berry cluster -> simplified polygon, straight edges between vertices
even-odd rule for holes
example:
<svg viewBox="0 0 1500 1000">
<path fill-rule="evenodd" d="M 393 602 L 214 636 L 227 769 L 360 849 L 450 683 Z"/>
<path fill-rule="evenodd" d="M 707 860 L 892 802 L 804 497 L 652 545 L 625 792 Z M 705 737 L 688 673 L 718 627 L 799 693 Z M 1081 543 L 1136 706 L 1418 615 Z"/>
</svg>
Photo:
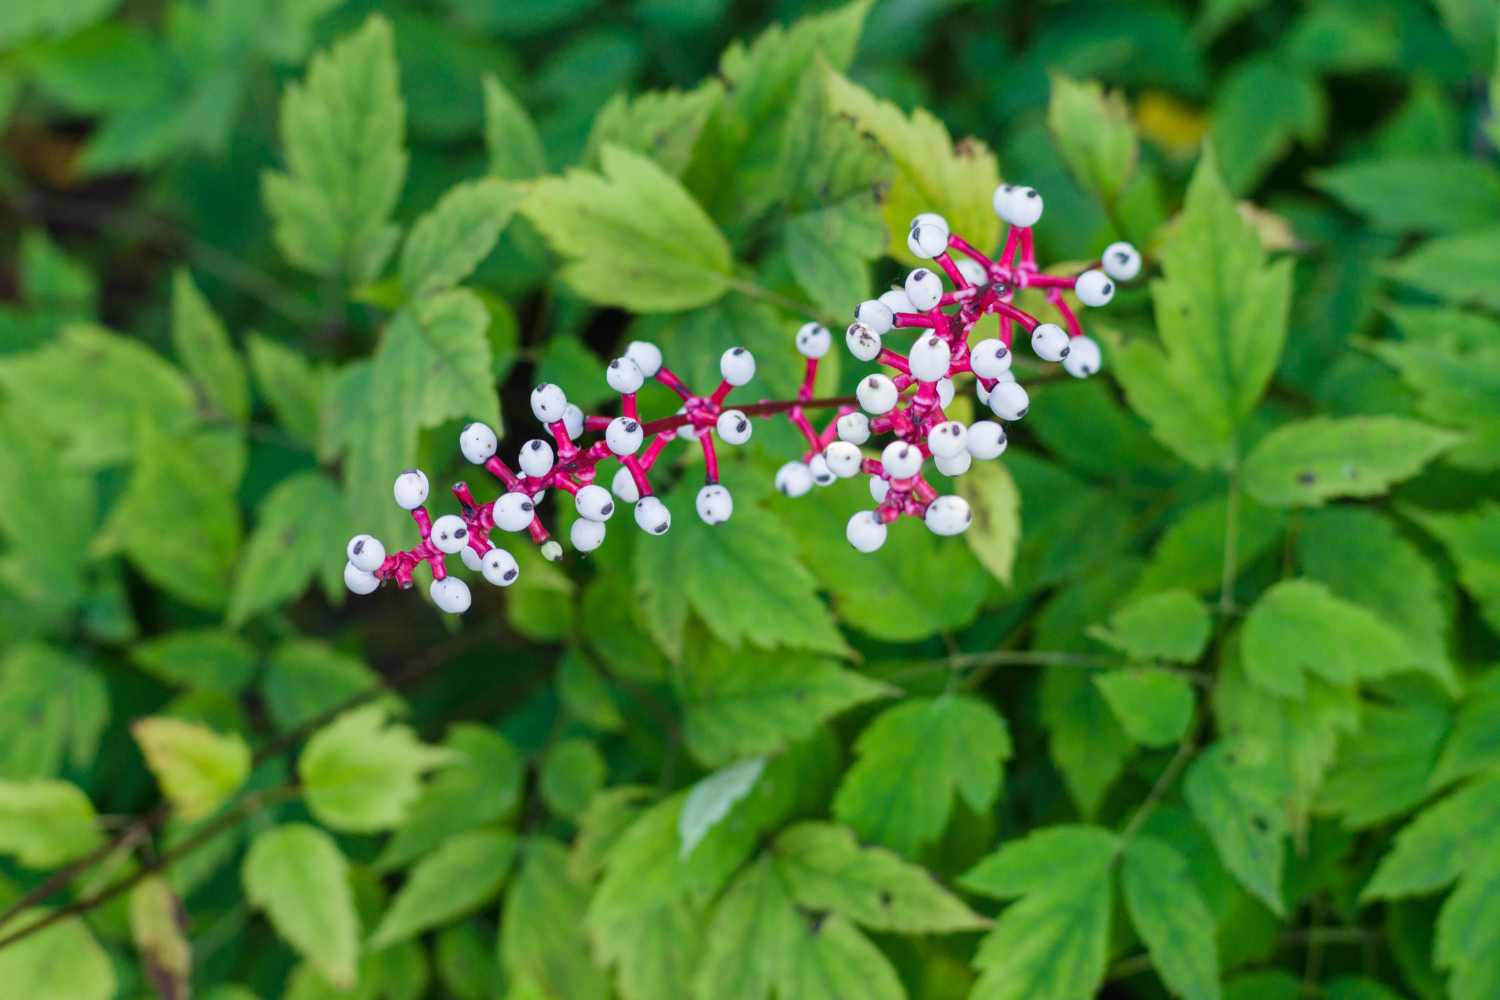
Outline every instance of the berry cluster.
<svg viewBox="0 0 1500 1000">
<path fill-rule="evenodd" d="M 996 459 L 1008 444 L 1002 424 L 984 419 L 967 426 L 944 413 L 955 397 L 955 376 L 973 374 L 979 399 L 1002 422 L 1023 418 L 1030 400 L 1011 372 L 1014 327 L 1028 331 L 1033 352 L 1081 379 L 1099 370 L 1101 350 L 1082 328 L 1062 293 L 1071 290 L 1085 307 L 1103 306 L 1114 296 L 1115 282 L 1133 279 L 1141 270 L 1141 255 L 1125 242 L 1107 247 L 1098 265 L 1071 277 L 1042 274 L 1036 265 L 1031 228 L 1042 216 L 1042 198 L 1031 188 L 1002 184 L 994 194 L 994 209 L 1009 228 L 1002 248 L 994 260 L 952 233 L 943 217 L 927 212 L 912 221 L 907 244 L 917 258 L 934 262 L 953 287 L 947 291 L 937 270 L 924 266 L 910 272 L 902 287 L 860 304 L 844 339 L 854 357 L 892 370 L 861 378 L 854 398 L 815 399 L 812 391 L 820 360 L 832 347 L 832 334 L 819 323 L 805 323 L 793 338 L 806 363 L 797 398 L 726 408 L 729 393 L 753 379 L 756 361 L 746 348 L 733 347 L 720 358 L 721 383 L 707 397 L 695 393 L 665 365 L 659 348 L 637 340 L 605 369 L 607 384 L 620 395 L 619 416 L 587 416 L 554 384 L 539 385 L 531 394 L 531 409 L 551 437 L 527 440 L 517 452 L 518 473 L 499 456 L 497 433 L 482 423 L 468 424 L 459 435 L 460 451 L 503 483 L 506 493 L 480 504 L 463 481 L 451 487 L 462 511 L 432 519 L 426 510 L 429 482 L 420 470 L 407 470 L 395 479 L 394 498 L 415 520 L 421 540 L 413 549 L 389 553 L 375 537 L 360 534 L 348 542 L 344 582 L 356 594 L 368 594 L 388 579 L 410 588 L 416 566 L 426 562 L 432 574 L 431 597 L 442 611 L 461 614 L 472 602 L 467 584 L 448 573 L 444 557 L 459 554 L 465 566 L 498 587 L 510 586 L 520 575 L 515 557 L 491 541 L 492 532 L 527 533 L 548 560 L 563 553 L 538 516 L 537 506 L 550 488 L 572 495 L 578 515 L 569 532 L 573 546 L 584 553 L 600 547 L 618 500 L 632 505 L 636 525 L 653 536 L 668 532 L 672 514 L 653 492 L 649 473 L 668 444 L 680 436 L 696 437 L 704 457 L 707 478 L 696 499 L 697 514 L 709 525 L 725 522 L 733 513 L 733 497 L 720 482 L 715 440 L 741 446 L 752 437 L 751 418 L 783 413 L 808 441 L 806 453 L 777 470 L 775 488 L 792 497 L 864 472 L 876 506 L 851 517 L 845 535 L 858 550 L 871 553 L 883 546 L 889 524 L 904 515 L 919 517 L 938 535 L 960 535 L 972 520 L 969 504 L 958 495 L 940 495 L 922 473 L 928 457 L 945 477 L 962 476 L 976 459 Z M 676 414 L 647 422 L 638 415 L 637 393 L 650 378 L 676 393 L 682 401 Z M 1014 304 L 1018 291 L 1040 288 L 1066 326 L 1044 323 Z M 967 343 L 974 326 L 989 313 L 998 316 L 999 337 Z M 882 339 L 893 330 L 919 331 L 906 355 L 886 345 Z M 619 462 L 608 490 L 594 482 L 604 460 Z M 816 429 L 805 411 L 836 408 L 826 428 Z M 892 438 L 875 458 L 861 449 L 875 434 Z M 602 432 L 602 437 L 585 446 L 583 435 Z"/>
</svg>

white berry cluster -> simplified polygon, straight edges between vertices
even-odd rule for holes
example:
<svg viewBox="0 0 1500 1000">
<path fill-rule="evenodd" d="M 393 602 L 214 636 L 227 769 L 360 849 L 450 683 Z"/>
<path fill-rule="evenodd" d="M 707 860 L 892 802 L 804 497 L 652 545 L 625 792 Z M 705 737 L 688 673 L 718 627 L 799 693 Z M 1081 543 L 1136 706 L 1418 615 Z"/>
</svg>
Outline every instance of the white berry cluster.
<svg viewBox="0 0 1500 1000">
<path fill-rule="evenodd" d="M 875 509 L 858 512 L 847 524 L 847 540 L 858 550 L 872 553 L 885 543 L 888 525 L 902 516 L 918 516 L 937 535 L 961 534 L 971 523 L 970 505 L 958 495 L 940 495 L 921 473 L 929 456 L 938 472 L 953 478 L 968 472 L 974 460 L 996 459 L 1007 447 L 1003 424 L 986 418 L 968 426 L 945 415 L 955 393 L 954 377 L 973 374 L 978 399 L 1000 422 L 1015 422 L 1027 414 L 1030 399 L 1012 371 L 1012 336 L 1017 327 L 1027 333 L 1033 353 L 1046 362 L 1060 362 L 1071 376 L 1084 378 L 1100 370 L 1099 344 L 1085 335 L 1063 293 L 1070 290 L 1085 307 L 1100 307 L 1112 300 L 1118 282 L 1135 278 L 1141 269 L 1141 255 L 1126 242 L 1107 246 L 1098 265 L 1070 278 L 1042 274 L 1036 265 L 1031 229 L 1041 218 L 1044 200 L 1033 188 L 1007 184 L 997 187 L 992 205 L 1009 230 L 1002 250 L 993 259 L 953 235 L 944 217 L 926 212 L 912 219 L 906 243 L 913 256 L 936 265 L 912 269 L 901 286 L 858 305 L 844 341 L 856 360 L 883 364 L 891 373 L 873 373 L 860 380 L 856 395 L 860 410 L 843 414 L 837 421 L 837 438 L 802 461 L 786 463 L 777 473 L 776 488 L 792 497 L 861 473 L 867 473 Z M 1065 324 L 1040 321 L 1014 304 L 1018 290 L 1040 288 Z M 997 315 L 1001 335 L 969 344 L 969 335 L 981 317 Z M 904 355 L 888 346 L 885 337 L 897 330 L 915 331 L 916 337 Z M 895 438 L 874 457 L 862 450 L 872 437 L 888 434 Z"/>
</svg>

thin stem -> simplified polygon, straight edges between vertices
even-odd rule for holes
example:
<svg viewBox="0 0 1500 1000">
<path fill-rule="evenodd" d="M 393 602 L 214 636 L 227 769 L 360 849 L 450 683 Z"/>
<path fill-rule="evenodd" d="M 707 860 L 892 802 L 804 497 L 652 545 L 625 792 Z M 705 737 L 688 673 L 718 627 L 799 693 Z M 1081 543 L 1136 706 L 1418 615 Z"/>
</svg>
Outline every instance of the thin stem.
<svg viewBox="0 0 1500 1000">
<path fill-rule="evenodd" d="M 68 918 L 87 912 L 107 903 L 128 891 L 146 877 L 164 869 L 220 834 L 236 826 L 265 807 L 297 796 L 301 792 L 292 785 L 249 793 L 237 805 L 197 831 L 178 845 L 143 864 L 135 872 L 93 895 L 75 901 L 50 913 L 41 919 L 0 939 L 1 950 Z"/>
<path fill-rule="evenodd" d="M 1239 524 L 1239 513 L 1241 500 L 1238 467 L 1229 472 L 1224 551 L 1219 606 L 1220 612 L 1225 615 L 1233 614 L 1236 608 L 1234 586 L 1238 570 L 1237 555 Z"/>
<path fill-rule="evenodd" d="M 1197 750 L 1198 742 L 1198 732 L 1202 718 L 1201 714 L 1195 720 L 1177 751 L 1159 776 L 1147 796 L 1131 815 L 1122 829 L 1117 842 L 1116 855 L 1121 854 L 1159 804 Z"/>
<path fill-rule="evenodd" d="M 808 409 L 823 409 L 857 405 L 856 397 L 847 396 L 801 400 L 766 401 L 734 407 L 749 416 L 760 417 L 770 416 L 786 412 L 795 408 Z M 689 414 L 676 414 L 646 422 L 641 425 L 643 434 L 647 436 L 681 428 L 692 423 Z"/>
</svg>

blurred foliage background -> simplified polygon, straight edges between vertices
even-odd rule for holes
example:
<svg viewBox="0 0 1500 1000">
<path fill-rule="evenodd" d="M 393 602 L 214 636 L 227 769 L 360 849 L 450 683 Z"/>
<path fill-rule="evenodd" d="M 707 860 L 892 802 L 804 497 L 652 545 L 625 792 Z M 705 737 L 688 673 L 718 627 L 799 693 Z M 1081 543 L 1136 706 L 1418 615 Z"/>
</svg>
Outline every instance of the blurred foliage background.
<svg viewBox="0 0 1500 1000">
<path fill-rule="evenodd" d="M 1500 188 L 1494 0 L 771 3 L 563 0 L 14 0 L 0 15 L 0 997 L 981 997 L 1486 998 L 1500 995 L 1500 480 Z M 792 333 L 806 318 L 837 319 L 903 273 L 905 218 L 930 207 L 983 246 L 998 235 L 989 192 L 1002 177 L 1042 191 L 1041 260 L 1084 263 L 1122 237 L 1145 249 L 1149 276 L 1084 321 L 1105 346 L 1105 374 L 1084 383 L 1018 361 L 1034 404 L 1003 458 L 960 483 L 980 522 L 966 539 L 939 541 L 904 523 L 877 556 L 854 557 L 841 534 L 865 487 L 848 482 L 790 502 L 768 486 L 797 440 L 770 422 L 727 465 L 736 518 L 711 532 L 691 517 L 695 460 L 685 454 L 672 534 L 648 541 L 620 524 L 596 555 L 549 564 L 519 545 L 523 581 L 451 621 L 415 591 L 346 599 L 343 539 L 372 529 L 393 549 L 416 539 L 387 492 L 395 471 L 417 463 L 439 484 L 463 475 L 454 439 L 467 418 L 502 421 L 505 455 L 531 433 L 528 387 L 551 379 L 587 408 L 608 401 L 602 366 L 631 338 L 653 339 L 699 385 L 731 343 L 755 349 L 765 397 L 796 387 Z M 703 211 L 641 217 L 663 191 L 686 193 Z M 849 388 L 863 369 L 845 357 L 824 388 Z M 589 207 L 631 217 L 602 236 Z"/>
</svg>

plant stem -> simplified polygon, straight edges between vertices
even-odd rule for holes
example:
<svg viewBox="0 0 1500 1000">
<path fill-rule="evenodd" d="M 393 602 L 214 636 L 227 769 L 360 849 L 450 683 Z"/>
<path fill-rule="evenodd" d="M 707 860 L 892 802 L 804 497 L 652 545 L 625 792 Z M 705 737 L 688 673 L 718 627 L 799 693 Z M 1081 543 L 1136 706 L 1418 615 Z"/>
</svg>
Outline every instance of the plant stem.
<svg viewBox="0 0 1500 1000">
<path fill-rule="evenodd" d="M 1229 472 L 1223 567 L 1221 575 L 1220 612 L 1225 615 L 1233 614 L 1236 608 L 1234 586 L 1238 570 L 1237 559 L 1239 512 L 1241 502 L 1239 473 L 1237 466 Z"/>
<path fill-rule="evenodd" d="M 793 400 L 763 401 L 734 408 L 750 416 L 766 417 L 786 412 L 794 408 L 811 409 L 825 409 L 858 405 L 854 396 Z M 691 417 L 686 414 L 675 414 L 641 424 L 643 434 L 647 436 L 680 428 L 691 423 Z"/>
<path fill-rule="evenodd" d="M 1191 726 L 1188 733 L 1172 758 L 1159 776 L 1147 796 L 1131 815 L 1122 829 L 1116 846 L 1116 855 L 1120 855 L 1158 805 L 1197 750 L 1198 732 L 1202 718 L 1201 713 Z"/>
</svg>

